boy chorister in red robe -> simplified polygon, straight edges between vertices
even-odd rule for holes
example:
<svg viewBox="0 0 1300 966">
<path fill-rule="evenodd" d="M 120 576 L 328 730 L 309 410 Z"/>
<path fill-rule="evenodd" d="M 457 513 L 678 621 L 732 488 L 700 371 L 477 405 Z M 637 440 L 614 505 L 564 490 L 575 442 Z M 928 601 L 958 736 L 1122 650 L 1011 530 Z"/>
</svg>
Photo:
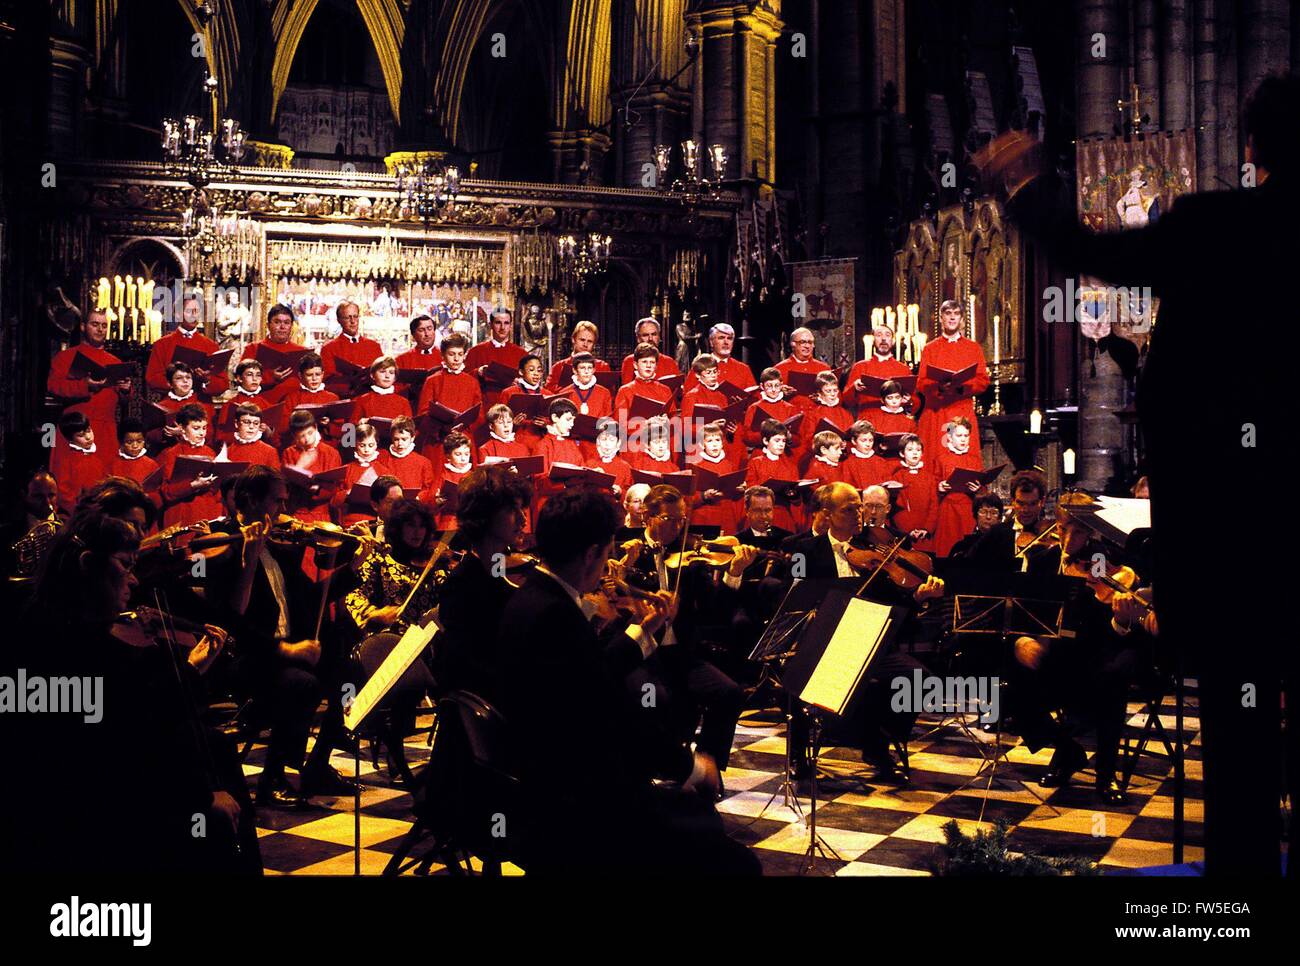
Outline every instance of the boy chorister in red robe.
<svg viewBox="0 0 1300 966">
<path fill-rule="evenodd" d="M 870 420 L 878 434 L 886 435 L 902 433 L 915 433 L 917 428 L 914 419 L 903 407 L 903 396 L 900 384 L 893 380 L 889 380 L 882 387 L 883 397 L 881 405 L 872 413 Z"/>
<path fill-rule="evenodd" d="M 454 430 L 443 441 L 444 461 L 436 471 L 438 480 L 434 493 L 435 525 L 437 529 L 444 532 L 458 528 L 455 503 L 448 501 L 442 494 L 443 487 L 449 483 L 457 486 L 473 469 L 471 442 L 467 435 Z"/>
<path fill-rule="evenodd" d="M 76 410 L 68 410 L 61 415 L 58 428 L 64 442 L 64 448 L 55 454 L 58 458 L 57 469 L 53 468 L 58 486 L 57 507 L 62 514 L 71 515 L 83 490 L 103 479 L 106 474 L 105 459 L 96 444 L 94 431 L 86 414 Z"/>
<path fill-rule="evenodd" d="M 131 417 L 124 419 L 119 427 L 120 446 L 118 452 L 107 465 L 107 475 L 117 476 L 131 479 L 145 488 L 145 484 L 158 467 L 158 463 L 146 454 L 145 433 L 142 421 Z M 161 500 L 157 483 L 146 488 L 146 494 L 161 508 Z"/>
<path fill-rule="evenodd" d="M 728 498 L 722 491 L 715 489 L 701 489 L 698 485 L 693 500 L 695 505 L 691 524 L 722 527 L 722 533 L 733 533 L 739 527 L 742 514 L 743 497 Z M 726 452 L 725 426 L 720 421 L 708 424 L 702 428 L 700 436 L 700 447 L 693 460 L 687 460 L 687 468 L 703 468 L 719 476 L 735 472 L 739 469 L 734 458 Z"/>
<path fill-rule="evenodd" d="M 638 320 L 635 329 L 637 344 L 649 344 L 660 350 L 660 324 L 654 317 L 649 316 Z M 655 378 L 680 375 L 680 371 L 674 358 L 661 352 L 657 362 Z M 635 352 L 629 354 L 623 359 L 620 370 L 620 378 L 622 385 L 631 382 L 635 379 Z"/>
<path fill-rule="evenodd" d="M 188 403 L 179 410 L 176 417 L 182 432 L 177 443 L 163 452 L 158 463 L 162 469 L 161 495 L 163 510 L 162 529 L 178 524 L 185 525 L 222 517 L 225 512 L 220 498 L 216 474 L 201 474 L 190 480 L 176 480 L 176 460 L 182 456 L 215 459 L 216 453 L 206 444 L 209 426 L 206 414 L 201 406 Z"/>
<path fill-rule="evenodd" d="M 802 478 L 818 480 L 818 486 L 843 481 L 843 471 L 840 466 L 844 448 L 844 440 L 840 435 L 832 431 L 823 431 L 814 435 L 811 441 L 810 451 L 813 455 Z"/>
<path fill-rule="evenodd" d="M 413 318 L 410 323 L 412 348 L 400 354 L 396 359 L 399 370 L 428 370 L 442 366 L 442 355 L 436 344 L 436 325 L 429 315 L 420 315 Z M 418 394 L 406 383 L 399 381 L 397 389 L 414 406 L 418 399 Z"/>
<path fill-rule="evenodd" d="M 309 411 L 299 410 L 293 413 L 289 422 L 289 429 L 294 442 L 282 452 L 282 466 L 318 473 L 338 468 L 343 464 L 339 452 L 322 440 L 314 417 Z M 290 513 L 302 521 L 330 522 L 330 502 L 338 485 L 333 483 L 290 486 Z"/>
<path fill-rule="evenodd" d="M 878 485 L 891 478 L 896 463 L 881 456 L 875 451 L 875 433 L 873 425 L 868 420 L 858 420 L 849 429 L 849 449 L 840 462 L 840 469 L 843 480 L 861 491 L 871 486 Z"/>
<path fill-rule="evenodd" d="M 582 466 L 583 460 L 579 447 L 570 437 L 578 410 L 571 400 L 563 397 L 556 397 L 549 402 L 548 411 L 549 424 L 546 436 L 539 445 L 536 454 L 543 457 L 543 469 L 541 475 L 535 479 L 533 517 L 534 521 L 550 496 L 563 489 L 563 485 L 550 481 L 549 474 L 553 465 L 559 463 Z"/>
<path fill-rule="evenodd" d="M 933 550 L 933 537 L 937 527 L 938 505 L 937 479 L 925 460 L 923 443 L 917 435 L 910 435 L 904 442 L 901 450 L 902 460 L 891 475 L 892 479 L 902 485 L 897 494 L 897 509 L 893 519 L 894 527 L 913 536 L 915 548 L 929 552 Z"/>
<path fill-rule="evenodd" d="M 388 472 L 386 459 L 378 444 L 378 435 L 374 426 L 366 422 L 356 424 L 353 458 L 348 464 L 343 482 L 336 490 L 331 502 L 331 506 L 338 523 L 346 528 L 359 522 L 373 519 L 374 515 L 369 503 L 362 505 L 349 504 L 347 499 L 354 485 L 368 474 L 371 484 Z"/>
<path fill-rule="evenodd" d="M 373 361 L 384 354 L 379 342 L 360 335 L 360 311 L 357 304 L 349 301 L 342 301 L 336 306 L 335 315 L 342 330 L 340 334 L 321 347 L 320 354 L 323 366 L 326 386 L 340 398 L 351 398 L 353 378 L 339 370 L 338 361 L 341 359 L 363 369 L 368 368 Z"/>
<path fill-rule="evenodd" d="M 466 359 L 466 368 L 481 381 L 484 409 L 495 405 L 505 387 L 487 383 L 485 370 L 489 363 L 495 362 L 516 371 L 520 361 L 527 353 L 523 348 L 511 341 L 513 323 L 509 309 L 499 308 L 493 312 L 489 323 L 490 337 L 469 349 Z"/>
<path fill-rule="evenodd" d="M 595 442 L 596 456 L 587 458 L 585 465 L 615 477 L 613 492 L 615 497 L 621 500 L 623 495 L 632 484 L 632 472 L 630 464 L 620 456 L 621 440 L 617 421 L 607 417 L 599 423 Z"/>
<path fill-rule="evenodd" d="M 711 327 L 708 334 L 709 350 L 718 360 L 720 379 L 742 390 L 747 390 L 757 384 L 750 367 L 732 355 L 735 341 L 734 327 L 727 323 L 717 323 Z M 687 372 L 683 386 L 683 390 L 689 390 L 699 381 L 695 372 Z"/>
<path fill-rule="evenodd" d="M 370 367 L 371 385 L 369 391 L 355 398 L 352 419 L 354 425 L 369 416 L 393 419 L 402 416 L 412 416 L 412 411 L 407 400 L 396 391 L 397 365 L 392 357 L 382 357 L 373 362 Z"/>
<path fill-rule="evenodd" d="M 635 377 L 633 381 L 623 385 L 618 391 L 613 402 L 614 412 L 626 423 L 628 412 L 635 397 L 641 396 L 667 405 L 667 412 L 670 416 L 675 410 L 673 391 L 655 380 L 655 374 L 659 352 L 651 345 L 643 343 L 634 349 L 635 367 Z"/>
<path fill-rule="evenodd" d="M 567 370 L 571 370 L 573 354 L 588 353 L 593 354 L 598 336 L 598 330 L 594 323 L 587 320 L 581 320 L 574 326 L 571 336 L 571 357 L 555 361 L 548 374 L 544 389 L 549 393 L 557 393 L 564 388 L 564 382 L 567 378 Z M 596 372 L 611 372 L 610 367 L 604 360 L 597 357 Z"/>
<path fill-rule="evenodd" d="M 560 394 L 572 400 L 580 413 L 598 419 L 612 415 L 612 400 L 608 390 L 596 382 L 595 375 L 595 357 L 588 353 L 575 353 L 572 358 L 573 375 L 569 385 L 561 390 Z M 595 441 L 579 440 L 579 447 L 587 461 L 596 457 Z"/>
<path fill-rule="evenodd" d="M 981 345 L 961 335 L 964 325 L 962 305 L 957 300 L 945 300 L 940 307 L 941 337 L 926 344 L 922 352 L 918 373 L 917 391 L 925 396 L 926 404 L 921 414 L 918 431 L 928 452 L 935 452 L 940 444 L 943 425 L 960 416 L 967 419 L 971 428 L 971 448 L 978 453 L 980 446 L 974 399 L 988 388 L 989 376 Z M 977 366 L 975 376 L 963 385 L 950 387 L 951 391 L 947 396 L 942 394 L 932 372 L 932 366 L 956 372 L 972 365 Z"/>
<path fill-rule="evenodd" d="M 267 338 L 248 344 L 241 355 L 241 362 L 255 359 L 260 345 L 264 344 L 281 352 L 306 348 L 300 344 L 290 342 L 294 321 L 292 310 L 287 306 L 277 304 L 268 309 Z M 262 384 L 268 392 L 280 382 L 293 378 L 293 370 L 286 366 L 284 369 L 264 373 Z"/>
<path fill-rule="evenodd" d="M 169 389 L 155 404 L 169 414 L 175 414 L 183 405 L 194 404 L 201 405 L 207 416 L 210 428 L 215 426 L 215 414 L 211 404 L 200 399 L 193 387 L 194 379 L 191 368 L 187 363 L 171 363 L 166 370 Z M 156 452 L 172 444 L 180 435 L 179 427 L 164 425 L 150 433 L 147 441 Z"/>
<path fill-rule="evenodd" d="M 465 357 L 469 347 L 469 340 L 461 333 L 452 333 L 443 340 L 441 348 L 444 361 L 442 370 L 426 379 L 419 398 L 416 414 L 422 417 L 427 415 L 432 404 L 436 402 L 457 413 L 482 404 L 483 398 L 478 380 L 465 366 Z M 423 450 L 427 458 L 441 462 L 443 455 L 439 438 L 430 438 L 423 441 Z M 481 417 L 481 413 L 470 417 L 464 428 L 468 431 Z M 433 423 L 437 429 L 441 424 Z"/>
<path fill-rule="evenodd" d="M 530 456 L 532 451 L 529 446 L 516 437 L 514 417 L 508 405 L 500 402 L 488 409 L 486 417 L 489 433 L 488 440 L 478 447 L 479 464 L 489 464 L 505 459 L 515 459 Z"/>
<path fill-rule="evenodd" d="M 768 485 L 769 480 L 796 481 L 800 479 L 795 461 L 786 452 L 789 441 L 789 432 L 778 420 L 766 419 L 761 424 L 760 431 L 762 446 L 758 453 L 752 454 L 746 469 L 745 486 Z M 801 502 L 781 492 L 775 492 L 776 504 L 773 514 L 772 524 L 796 534 L 803 529 L 805 516 Z"/>
<path fill-rule="evenodd" d="M 309 352 L 300 357 L 297 366 L 297 379 L 284 381 L 273 389 L 264 391 L 265 397 L 273 404 L 283 403 L 286 412 L 292 412 L 302 404 L 317 405 L 338 401 L 341 396 L 327 388 L 325 381 L 325 369 L 321 358 L 316 352 Z"/>
<path fill-rule="evenodd" d="M 681 468 L 679 455 L 673 450 L 670 425 L 666 417 L 657 417 L 648 421 L 630 437 L 628 451 L 625 460 L 632 469 L 663 474 L 679 472 Z"/>
<path fill-rule="evenodd" d="M 68 411 L 85 412 L 98 444 L 106 452 L 115 452 L 118 444 L 116 432 L 118 397 L 131 391 L 129 379 L 107 384 L 87 376 L 75 379 L 70 377 L 70 369 L 79 353 L 100 366 L 116 365 L 121 361 L 102 347 L 108 333 L 108 321 L 103 309 L 91 309 L 83 321 L 81 343 L 60 352 L 52 359 L 47 381 L 48 392 Z"/>
<path fill-rule="evenodd" d="M 146 385 L 152 389 L 164 392 L 171 387 L 167 369 L 173 360 L 177 346 L 181 346 L 210 355 L 219 351 L 220 346 L 200 331 L 201 303 L 194 299 L 185 299 L 181 318 L 176 329 L 163 336 L 152 344 L 146 370 Z M 225 368 L 212 371 L 200 370 L 194 373 L 197 391 L 208 399 L 224 394 L 229 388 L 229 378 Z"/>
<path fill-rule="evenodd" d="M 686 444 L 685 455 L 688 461 L 693 459 L 699 451 L 698 434 L 695 419 L 695 408 L 701 404 L 725 409 L 730 401 L 720 389 L 721 376 L 717 357 L 709 353 L 699 354 L 692 362 L 689 373 L 698 380 L 695 386 L 683 392 L 681 407 Z M 734 422 L 725 425 L 726 439 L 725 446 L 727 454 L 740 470 L 747 464 L 749 452 Z"/>
<path fill-rule="evenodd" d="M 282 465 L 280 455 L 276 448 L 266 442 L 260 409 L 252 403 L 235 404 L 232 422 L 234 435 L 225 445 L 227 459 L 232 462 L 246 462 L 252 465 L 260 465 L 279 471 Z"/>
<path fill-rule="evenodd" d="M 765 420 L 772 419 L 780 422 L 799 414 L 799 408 L 785 399 L 782 389 L 783 379 L 780 371 L 772 366 L 762 372 L 759 383 L 761 394 L 748 408 L 743 421 L 742 436 L 744 444 L 752 452 L 763 445 L 761 426 Z M 791 450 L 797 450 L 799 437 L 787 431 Z"/>
<path fill-rule="evenodd" d="M 823 430 L 822 421 L 826 419 L 844 437 L 855 420 L 840 403 L 840 392 L 835 374 L 831 371 L 823 371 L 817 375 L 817 394 L 810 399 L 803 399 L 805 438 Z M 802 467 L 816 457 L 811 446 L 801 447 L 796 457 Z M 796 397 L 794 405 L 800 405 L 801 397 Z"/>
<path fill-rule="evenodd" d="M 418 499 L 424 502 L 432 502 L 436 476 L 431 462 L 421 454 L 416 452 L 416 424 L 411 417 L 399 417 L 392 422 L 390 445 L 385 456 L 387 472 L 398 478 L 404 489 L 419 489 Z"/>
<path fill-rule="evenodd" d="M 974 529 L 973 496 L 979 489 L 961 491 L 949 488 L 947 480 L 955 469 L 964 469 L 978 472 L 983 469 L 981 455 L 970 447 L 971 426 L 964 418 L 958 417 L 946 425 L 936 464 L 939 500 L 937 527 L 934 543 L 934 551 L 937 556 L 948 556 L 955 544 Z"/>
<path fill-rule="evenodd" d="M 873 352 L 870 358 L 855 363 L 846 377 L 843 398 L 844 404 L 860 418 L 874 416 L 874 410 L 880 406 L 881 398 L 868 391 L 861 381 L 864 375 L 885 380 L 911 375 L 911 367 L 894 357 L 894 336 L 892 330 L 884 325 L 873 328 Z"/>
<path fill-rule="evenodd" d="M 520 374 L 513 385 L 504 389 L 499 398 L 499 404 L 510 405 L 513 398 L 519 395 L 544 395 L 541 382 L 544 367 L 541 359 L 535 356 L 527 355 L 521 360 L 517 368 Z M 544 417 L 534 421 L 521 414 L 515 417 L 515 430 L 517 439 L 528 447 L 531 453 L 535 453 L 546 435 L 546 426 L 550 421 Z"/>
</svg>

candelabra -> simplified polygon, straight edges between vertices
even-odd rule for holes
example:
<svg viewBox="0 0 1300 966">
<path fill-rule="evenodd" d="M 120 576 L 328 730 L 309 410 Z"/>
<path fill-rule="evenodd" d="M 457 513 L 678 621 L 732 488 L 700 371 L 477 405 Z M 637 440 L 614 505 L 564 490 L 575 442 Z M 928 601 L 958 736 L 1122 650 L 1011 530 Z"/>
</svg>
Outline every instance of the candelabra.
<svg viewBox="0 0 1300 966">
<path fill-rule="evenodd" d="M 592 232 L 581 238 L 572 234 L 560 236 L 557 241 L 558 250 L 563 273 L 582 286 L 606 269 L 612 245 L 612 236 Z"/>
<path fill-rule="evenodd" d="M 395 179 L 400 200 L 399 209 L 402 215 L 408 216 L 413 214 L 426 221 L 432 219 L 446 206 L 454 207 L 460 188 L 460 171 L 458 166 L 446 164 L 443 159 L 433 156 L 422 156 L 395 165 Z"/>
<path fill-rule="evenodd" d="M 689 207 L 693 207 L 705 200 L 718 200 L 721 183 L 724 177 L 728 158 L 724 146 L 718 143 L 708 146 L 709 172 L 701 171 L 700 144 L 694 138 L 681 142 L 683 175 L 669 182 L 672 148 L 666 144 L 655 144 L 654 153 L 657 177 L 656 183 L 663 191 L 676 197 Z"/>
</svg>

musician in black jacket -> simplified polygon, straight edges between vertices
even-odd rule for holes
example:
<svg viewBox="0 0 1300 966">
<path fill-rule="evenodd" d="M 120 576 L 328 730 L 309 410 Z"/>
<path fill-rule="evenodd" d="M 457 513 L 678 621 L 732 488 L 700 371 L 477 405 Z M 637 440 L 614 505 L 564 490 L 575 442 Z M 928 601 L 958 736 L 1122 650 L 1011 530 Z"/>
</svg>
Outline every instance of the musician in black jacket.
<svg viewBox="0 0 1300 966">
<path fill-rule="evenodd" d="M 582 486 L 557 493 L 544 507 L 536 526 L 537 551 L 543 562 L 504 608 L 497 641 L 502 710 L 512 730 L 532 840 L 530 872 L 635 869 L 645 872 L 753 872 L 757 864 L 745 849 L 725 838 L 710 801 L 692 789 L 712 787 L 704 774 L 712 766 L 706 755 L 683 756 L 676 777 L 686 780 L 683 788 L 655 787 L 650 780 L 658 769 L 659 750 L 648 747 L 656 717 L 628 698 L 623 679 L 657 649 L 655 637 L 671 613 L 668 604 L 648 605 L 640 621 L 602 639 L 588 621 L 583 600 L 606 573 L 620 512 L 609 495 Z M 671 735 L 658 735 L 667 747 L 680 746 Z"/>
</svg>

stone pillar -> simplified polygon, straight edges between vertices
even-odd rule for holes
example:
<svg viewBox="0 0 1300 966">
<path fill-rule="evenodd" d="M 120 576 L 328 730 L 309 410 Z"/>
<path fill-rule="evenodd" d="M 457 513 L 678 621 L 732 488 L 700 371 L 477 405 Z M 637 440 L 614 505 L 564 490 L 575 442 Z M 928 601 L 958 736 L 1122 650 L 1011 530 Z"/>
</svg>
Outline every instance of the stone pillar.
<svg viewBox="0 0 1300 966">
<path fill-rule="evenodd" d="M 1182 130 L 1191 124 L 1190 101 L 1190 54 L 1191 48 L 1188 0 L 1167 0 L 1164 7 L 1164 16 L 1162 80 L 1162 127 L 1167 130 Z"/>
<path fill-rule="evenodd" d="M 1239 41 L 1239 91 L 1243 104 L 1261 80 L 1270 73 L 1286 71 L 1291 64 L 1291 15 L 1287 0 L 1244 0 L 1241 6 Z"/>
<path fill-rule="evenodd" d="M 633 89 L 621 91 L 617 96 L 618 103 L 626 104 L 629 112 L 640 116 L 633 126 L 622 131 L 620 180 L 623 185 L 636 188 L 645 187 L 643 180 L 647 164 L 654 165 L 653 149 L 656 144 L 665 143 L 673 147 L 676 157 L 680 142 L 691 134 L 690 121 L 691 95 L 674 87 L 662 84 L 650 85 L 643 85 L 633 96 Z"/>
<path fill-rule="evenodd" d="M 50 150 L 55 157 L 65 157 L 79 153 L 81 147 L 82 109 L 85 95 L 84 82 L 90 61 L 90 52 L 75 40 L 54 36 L 49 39 L 50 57 L 48 132 Z"/>
<path fill-rule="evenodd" d="M 548 136 L 554 160 L 554 179 L 557 184 L 579 184 L 587 180 L 593 183 L 598 181 L 603 160 L 611 146 L 611 139 L 601 131 L 581 130 L 552 130 Z M 585 161 L 587 171 L 584 177 L 583 167 Z"/>
<path fill-rule="evenodd" d="M 1197 180 L 1198 191 L 1215 190 L 1222 186 L 1217 184 L 1218 166 L 1218 98 L 1216 44 L 1216 0 L 1195 0 L 1194 16 L 1194 98 Z"/>
<path fill-rule="evenodd" d="M 1217 121 L 1218 141 L 1217 152 L 1219 179 L 1216 186 L 1223 188 L 1240 186 L 1241 172 L 1240 166 L 1244 160 L 1238 134 L 1241 102 L 1238 90 L 1237 26 L 1235 4 L 1230 0 L 1219 0 L 1216 27 L 1220 49 L 1217 77 L 1218 116 Z"/>
<path fill-rule="evenodd" d="M 1122 41 L 1123 21 L 1118 0 L 1077 0 L 1078 44 L 1078 137 L 1110 136 L 1118 117 L 1116 103 L 1121 94 L 1122 74 L 1121 59 L 1126 48 Z M 1101 352 L 1095 353 L 1095 375 L 1089 357 L 1092 351 L 1086 346 L 1079 356 L 1079 448 L 1076 479 L 1078 485 L 1090 491 L 1101 492 L 1115 473 L 1124 445 L 1123 427 L 1115 413 L 1125 406 L 1125 381 L 1119 367 L 1109 355 Z M 1092 37 L 1101 33 L 1106 39 L 1105 57 L 1094 57 Z M 1074 338 L 1083 339 L 1077 332 Z"/>
<path fill-rule="evenodd" d="M 1156 10 L 1155 0 L 1136 0 L 1134 12 L 1134 46 L 1135 54 L 1134 77 L 1143 97 L 1151 97 L 1150 106 L 1146 108 L 1152 128 L 1160 130 L 1161 124 L 1160 86 Z"/>
</svg>

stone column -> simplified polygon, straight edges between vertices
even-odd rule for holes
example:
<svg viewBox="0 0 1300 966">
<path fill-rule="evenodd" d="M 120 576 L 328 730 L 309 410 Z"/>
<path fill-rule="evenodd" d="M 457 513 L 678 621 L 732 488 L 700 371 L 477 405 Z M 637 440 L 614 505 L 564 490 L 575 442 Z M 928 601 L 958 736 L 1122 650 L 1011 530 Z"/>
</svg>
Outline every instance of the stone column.
<svg viewBox="0 0 1300 966">
<path fill-rule="evenodd" d="M 1191 48 L 1188 0 L 1169 0 L 1164 4 L 1162 83 L 1162 127 L 1167 130 L 1182 130 L 1191 124 L 1190 101 L 1190 54 Z"/>
<path fill-rule="evenodd" d="M 1116 104 L 1121 95 L 1122 73 L 1121 59 L 1126 48 L 1122 41 L 1123 21 L 1118 0 L 1076 0 L 1078 30 L 1078 137 L 1111 136 L 1118 115 Z M 1090 491 L 1103 491 L 1116 471 L 1123 449 L 1123 426 L 1115 415 L 1125 404 L 1125 381 L 1119 367 L 1108 354 L 1098 352 L 1095 356 L 1095 376 L 1087 350 L 1079 353 L 1079 448 L 1076 479 L 1078 485 Z M 1105 57 L 1093 57 L 1093 39 L 1097 33 L 1106 37 Z"/>
<path fill-rule="evenodd" d="M 1239 90 L 1243 104 L 1263 78 L 1271 73 L 1286 71 L 1291 63 L 1291 13 L 1287 0 L 1244 0 L 1241 6 L 1239 41 Z"/>
<path fill-rule="evenodd" d="M 1237 27 L 1235 4 L 1232 0 L 1218 0 L 1216 32 L 1218 38 L 1219 58 L 1217 74 L 1217 96 L 1218 100 L 1217 123 L 1218 139 L 1217 152 L 1219 180 L 1216 184 L 1218 188 L 1239 187 L 1241 176 L 1240 166 L 1244 159 L 1239 141 L 1238 129 L 1241 103 L 1238 91 Z"/>
<path fill-rule="evenodd" d="M 1134 45 L 1135 55 L 1134 78 L 1140 89 L 1142 96 L 1151 98 L 1150 106 L 1146 108 L 1152 128 L 1157 129 L 1161 128 L 1161 117 L 1159 67 L 1156 10 L 1155 0 L 1136 0 L 1134 12 Z"/>
<path fill-rule="evenodd" d="M 1197 178 L 1197 189 L 1203 191 L 1217 189 L 1218 159 L 1218 98 L 1216 44 L 1216 0 L 1195 0 L 1194 16 L 1194 100 Z"/>
</svg>

